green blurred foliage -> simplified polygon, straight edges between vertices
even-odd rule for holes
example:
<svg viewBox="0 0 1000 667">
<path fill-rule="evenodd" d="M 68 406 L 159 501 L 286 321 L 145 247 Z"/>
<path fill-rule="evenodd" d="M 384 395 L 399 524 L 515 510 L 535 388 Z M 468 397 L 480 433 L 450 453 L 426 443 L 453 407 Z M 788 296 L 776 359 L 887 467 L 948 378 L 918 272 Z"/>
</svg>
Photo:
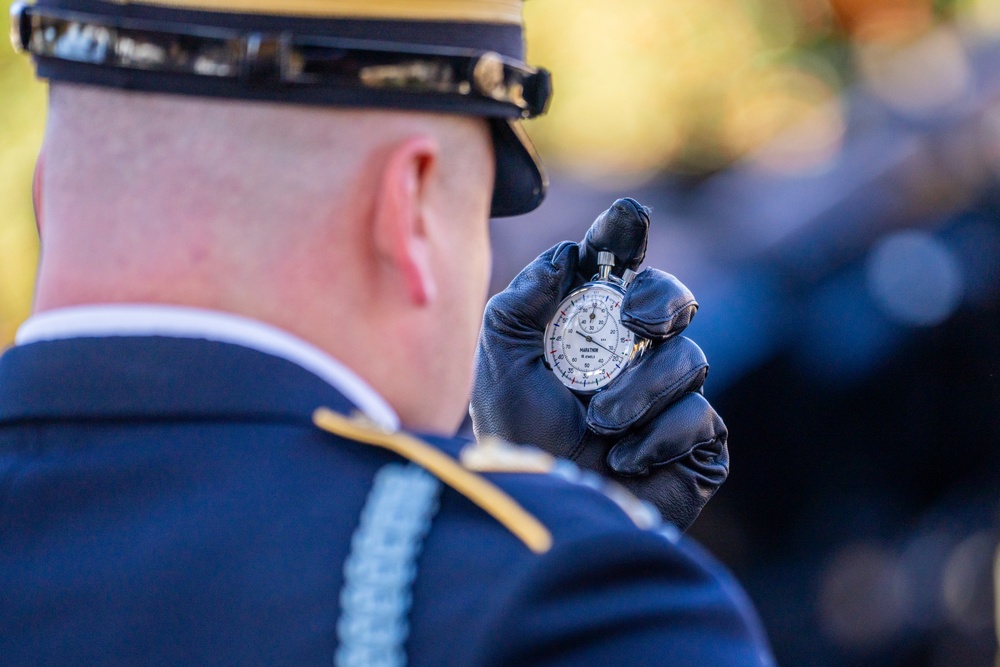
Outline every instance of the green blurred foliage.
<svg viewBox="0 0 1000 667">
<path fill-rule="evenodd" d="M 43 136 L 46 97 L 45 86 L 35 79 L 29 61 L 14 52 L 8 41 L 0 42 L 0 348 L 11 341 L 17 327 L 29 312 L 38 247 L 31 195 L 31 186 L 35 161 Z M 1 35 L 8 35 L 8 13 L 3 12 Z"/>
</svg>

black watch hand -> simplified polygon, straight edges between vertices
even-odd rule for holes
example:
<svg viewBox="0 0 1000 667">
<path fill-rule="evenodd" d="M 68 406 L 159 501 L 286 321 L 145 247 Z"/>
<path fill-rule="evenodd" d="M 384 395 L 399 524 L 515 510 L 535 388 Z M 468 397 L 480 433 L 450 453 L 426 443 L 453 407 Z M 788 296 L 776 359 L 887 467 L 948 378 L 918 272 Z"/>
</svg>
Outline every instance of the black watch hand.
<svg viewBox="0 0 1000 667">
<path fill-rule="evenodd" d="M 612 355 L 617 358 L 621 358 L 621 355 L 620 355 L 601 344 L 596 342 L 591 336 L 584 334 L 578 330 L 575 332 L 584 337 L 587 342 L 594 344 L 608 352 Z"/>
</svg>

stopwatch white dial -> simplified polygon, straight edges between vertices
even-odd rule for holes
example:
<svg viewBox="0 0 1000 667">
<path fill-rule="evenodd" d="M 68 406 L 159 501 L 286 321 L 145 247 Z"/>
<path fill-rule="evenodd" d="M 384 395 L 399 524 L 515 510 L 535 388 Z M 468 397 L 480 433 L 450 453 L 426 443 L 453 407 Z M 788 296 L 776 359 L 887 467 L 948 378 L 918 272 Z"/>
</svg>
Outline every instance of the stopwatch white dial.
<svg viewBox="0 0 1000 667">
<path fill-rule="evenodd" d="M 544 357 L 549 366 L 564 385 L 579 393 L 593 393 L 603 388 L 622 372 L 637 351 L 635 335 L 621 324 L 621 307 L 624 294 L 610 284 L 591 283 L 570 294 L 559 306 L 555 315 L 546 328 L 544 342 Z"/>
</svg>

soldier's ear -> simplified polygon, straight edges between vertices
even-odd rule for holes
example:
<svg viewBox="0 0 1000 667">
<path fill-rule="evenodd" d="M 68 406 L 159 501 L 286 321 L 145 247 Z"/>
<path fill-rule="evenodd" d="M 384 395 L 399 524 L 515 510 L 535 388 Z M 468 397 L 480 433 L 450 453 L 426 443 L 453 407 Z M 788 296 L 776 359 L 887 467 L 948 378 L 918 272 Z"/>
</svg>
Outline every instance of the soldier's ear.
<svg viewBox="0 0 1000 667">
<path fill-rule="evenodd" d="M 409 299 L 416 305 L 422 306 L 432 302 L 437 294 L 432 261 L 432 249 L 429 241 L 426 215 L 430 185 L 438 166 L 440 148 L 436 139 L 425 134 L 408 138 L 392 148 L 383 168 L 375 195 L 373 221 L 373 234 L 376 251 L 383 264 L 400 283 Z"/>
</svg>

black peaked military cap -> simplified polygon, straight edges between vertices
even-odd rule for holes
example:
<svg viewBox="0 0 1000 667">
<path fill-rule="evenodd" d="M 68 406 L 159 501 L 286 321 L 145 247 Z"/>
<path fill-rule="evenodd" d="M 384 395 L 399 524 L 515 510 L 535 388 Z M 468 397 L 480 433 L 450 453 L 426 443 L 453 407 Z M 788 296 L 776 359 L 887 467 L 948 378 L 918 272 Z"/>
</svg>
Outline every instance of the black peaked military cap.
<svg viewBox="0 0 1000 667">
<path fill-rule="evenodd" d="M 10 12 L 13 45 L 33 55 L 40 78 L 145 91 L 306 104 L 407 109 L 481 116 L 489 119 L 496 156 L 496 179 L 491 212 L 494 217 L 522 214 L 539 206 L 547 185 L 540 163 L 518 121 L 544 113 L 551 95 L 549 72 L 525 65 L 521 0 L 142 0 L 39 0 L 34 4 L 15 3 Z"/>
</svg>

